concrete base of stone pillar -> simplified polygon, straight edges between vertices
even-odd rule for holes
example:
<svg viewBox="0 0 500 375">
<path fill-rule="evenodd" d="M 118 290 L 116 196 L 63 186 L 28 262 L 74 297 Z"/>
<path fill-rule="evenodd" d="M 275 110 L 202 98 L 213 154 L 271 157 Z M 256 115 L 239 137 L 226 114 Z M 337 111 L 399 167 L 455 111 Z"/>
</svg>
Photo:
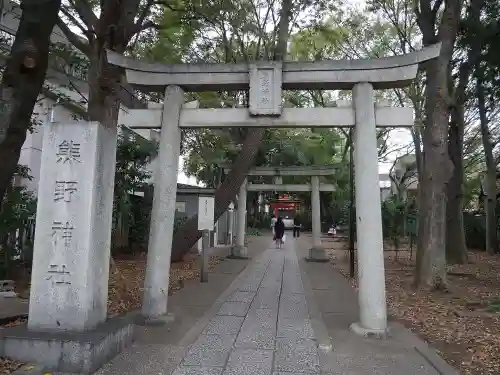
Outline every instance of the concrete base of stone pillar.
<svg viewBox="0 0 500 375">
<path fill-rule="evenodd" d="M 166 325 L 172 323 L 175 319 L 174 315 L 169 313 L 165 315 L 156 317 L 145 317 L 141 315 L 138 315 L 135 320 L 135 324 L 142 326 L 161 326 Z"/>
<path fill-rule="evenodd" d="M 231 248 L 231 252 L 229 256 L 226 258 L 233 259 L 249 259 L 248 256 L 248 250 L 246 246 L 242 246 L 236 245 Z"/>
<path fill-rule="evenodd" d="M 330 260 L 326 255 L 325 249 L 323 248 L 318 247 L 314 247 L 309 250 L 309 256 L 305 258 L 306 261 L 311 262 L 329 262 Z"/>
<path fill-rule="evenodd" d="M 0 356 L 6 356 L 25 363 L 34 363 L 42 366 L 45 372 L 92 374 L 132 343 L 134 334 L 134 319 L 132 314 L 108 319 L 91 330 L 80 332 L 69 331 L 53 332 L 28 330 L 26 326 L 11 327 L 3 329 L 0 341 Z"/>
<path fill-rule="evenodd" d="M 353 332 L 361 336 L 367 337 L 369 338 L 384 339 L 388 338 L 389 334 L 389 330 L 387 329 L 371 329 L 362 327 L 359 323 L 355 322 L 357 323 L 352 323 L 349 328 Z"/>
</svg>

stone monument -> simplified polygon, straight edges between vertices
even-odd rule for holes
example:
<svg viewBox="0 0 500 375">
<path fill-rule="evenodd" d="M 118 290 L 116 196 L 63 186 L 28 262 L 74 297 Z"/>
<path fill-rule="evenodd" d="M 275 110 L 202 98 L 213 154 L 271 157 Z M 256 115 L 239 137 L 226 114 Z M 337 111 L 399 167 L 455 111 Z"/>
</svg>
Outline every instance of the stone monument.
<svg viewBox="0 0 500 375">
<path fill-rule="evenodd" d="M 42 362 L 49 371 L 92 373 L 131 341 L 133 333 L 133 325 L 130 319 L 122 317 L 107 320 L 107 311 L 111 229 L 117 134 L 115 129 L 106 128 L 95 122 L 80 122 L 72 124 L 51 123 L 44 132 L 36 224 L 28 322 L 27 327 L 23 326 L 3 330 L 0 354 L 28 362 Z"/>
</svg>

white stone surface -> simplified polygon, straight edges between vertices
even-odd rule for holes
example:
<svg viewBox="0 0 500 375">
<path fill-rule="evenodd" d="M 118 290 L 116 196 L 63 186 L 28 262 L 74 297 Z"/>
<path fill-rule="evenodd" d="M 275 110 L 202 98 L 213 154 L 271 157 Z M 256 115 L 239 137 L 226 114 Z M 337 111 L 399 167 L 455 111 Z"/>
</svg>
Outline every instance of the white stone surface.
<svg viewBox="0 0 500 375">
<path fill-rule="evenodd" d="M 120 110 L 118 123 L 133 129 L 160 129 L 163 113 L 163 105 L 160 103 L 152 103 L 150 102 L 147 109 L 136 109 Z M 193 109 L 198 107 L 199 103 L 198 101 L 193 101 L 182 104 L 184 109 Z M 152 139 L 158 138 L 146 135 L 145 138 Z"/>
<path fill-rule="evenodd" d="M 352 89 L 357 82 L 371 82 L 376 89 L 396 88 L 408 86 L 416 76 L 419 63 L 435 58 L 439 56 L 441 44 L 437 43 L 406 55 L 396 56 L 377 59 L 335 60 L 308 62 L 287 62 L 283 64 L 283 88 L 291 90 L 296 89 L 310 89 L 343 90 Z M 158 87 L 163 87 L 167 85 L 180 85 L 194 91 L 224 90 L 243 90 L 248 89 L 250 80 L 248 64 L 205 64 L 201 65 L 189 64 L 180 64 L 170 65 L 140 62 L 108 50 L 107 56 L 108 61 L 112 64 L 126 68 L 127 82 L 153 90 Z"/>
<path fill-rule="evenodd" d="M 249 111 L 252 116 L 280 116 L 282 109 L 282 97 L 281 93 L 282 79 L 282 62 L 272 61 L 274 62 L 262 62 L 250 64 L 249 69 L 250 84 L 249 97 Z"/>
<path fill-rule="evenodd" d="M 246 178 L 240 187 L 238 198 L 238 208 L 237 212 L 238 216 L 237 221 L 236 246 L 242 249 L 245 245 L 244 240 L 245 240 L 246 222 L 247 191 L 246 187 L 247 183 L 247 180 Z"/>
<path fill-rule="evenodd" d="M 311 184 L 312 188 L 311 195 L 311 200 L 312 222 L 313 244 L 313 248 L 321 248 L 321 212 L 319 182 L 319 176 L 311 176 Z"/>
<path fill-rule="evenodd" d="M 181 132 L 178 126 L 180 114 L 180 110 L 184 100 L 184 92 L 179 86 L 168 86 L 165 91 L 164 107 L 157 168 L 155 172 L 155 182 L 149 241 L 144 289 L 144 295 L 142 309 L 142 313 L 146 321 L 160 318 L 167 313 L 167 305 L 170 270 L 171 251 L 176 198 L 178 166 L 180 152 Z"/>
<path fill-rule="evenodd" d="M 214 226 L 215 227 L 214 232 L 214 247 L 217 247 L 218 245 L 219 227 L 219 220 L 217 220 Z"/>
<path fill-rule="evenodd" d="M 360 324 L 362 328 L 378 332 L 387 328 L 387 317 L 385 283 L 382 226 L 378 170 L 378 158 L 374 106 L 373 107 L 374 94 L 372 85 L 367 83 L 360 83 L 354 87 L 353 94 L 356 112 L 355 151 L 355 172 L 357 229 L 358 275 L 360 316 Z"/>
<path fill-rule="evenodd" d="M 90 123 L 80 122 L 69 125 L 55 123 L 45 127 L 37 210 L 28 327 L 35 330 L 84 330 L 91 329 L 106 319 L 107 308 L 110 246 L 117 135 L 116 129 L 108 129 L 95 122 Z"/>
<path fill-rule="evenodd" d="M 239 127 L 265 127 L 288 128 L 317 127 L 349 127 L 355 125 L 355 115 L 353 107 L 327 107 L 323 108 L 284 108 L 280 117 L 253 117 L 247 108 L 233 108 L 183 109 L 181 113 L 180 128 L 216 128 Z M 414 120 L 413 108 L 405 107 L 376 107 L 376 119 L 378 127 L 406 127 L 414 125 Z M 146 127 L 150 128 L 159 125 L 147 121 Z M 138 121 L 136 127 L 142 123 Z"/>
<path fill-rule="evenodd" d="M 232 208 L 230 207 L 228 211 L 228 221 L 227 225 L 228 231 L 228 237 L 226 240 L 226 244 L 228 245 L 232 245 L 233 243 L 233 238 L 234 218 L 234 205 L 231 201 Z"/>
</svg>

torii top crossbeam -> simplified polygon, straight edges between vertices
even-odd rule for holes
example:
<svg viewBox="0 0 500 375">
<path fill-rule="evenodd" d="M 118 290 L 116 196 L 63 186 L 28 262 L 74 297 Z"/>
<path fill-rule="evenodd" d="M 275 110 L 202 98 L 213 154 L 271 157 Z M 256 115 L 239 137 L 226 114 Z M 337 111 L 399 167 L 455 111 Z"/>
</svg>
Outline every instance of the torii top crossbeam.
<svg viewBox="0 0 500 375">
<path fill-rule="evenodd" d="M 163 64 L 143 62 L 129 58 L 112 51 L 107 50 L 107 59 L 112 64 L 126 69 L 127 82 L 145 91 L 162 92 L 167 85 L 177 85 L 188 91 L 246 90 L 250 88 L 251 75 L 253 70 L 277 70 L 283 73 L 279 83 L 281 89 L 291 90 L 310 89 L 341 90 L 351 90 L 356 83 L 363 82 L 371 83 L 374 89 L 385 89 L 407 87 L 416 76 L 419 64 L 437 57 L 440 51 L 441 45 L 439 43 L 409 54 L 375 59 L 335 60 L 308 62 L 258 62 L 247 64 Z"/>
</svg>

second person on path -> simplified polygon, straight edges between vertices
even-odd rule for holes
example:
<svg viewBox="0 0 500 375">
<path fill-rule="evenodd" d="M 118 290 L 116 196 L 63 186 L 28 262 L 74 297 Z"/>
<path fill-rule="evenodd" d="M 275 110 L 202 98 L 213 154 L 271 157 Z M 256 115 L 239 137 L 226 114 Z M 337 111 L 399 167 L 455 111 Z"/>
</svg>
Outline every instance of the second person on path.
<svg viewBox="0 0 500 375">
<path fill-rule="evenodd" d="M 276 222 L 274 226 L 274 235 L 276 243 L 276 248 L 281 248 L 283 244 L 283 238 L 285 230 L 285 226 L 283 221 L 281 217 L 279 217 Z"/>
</svg>

